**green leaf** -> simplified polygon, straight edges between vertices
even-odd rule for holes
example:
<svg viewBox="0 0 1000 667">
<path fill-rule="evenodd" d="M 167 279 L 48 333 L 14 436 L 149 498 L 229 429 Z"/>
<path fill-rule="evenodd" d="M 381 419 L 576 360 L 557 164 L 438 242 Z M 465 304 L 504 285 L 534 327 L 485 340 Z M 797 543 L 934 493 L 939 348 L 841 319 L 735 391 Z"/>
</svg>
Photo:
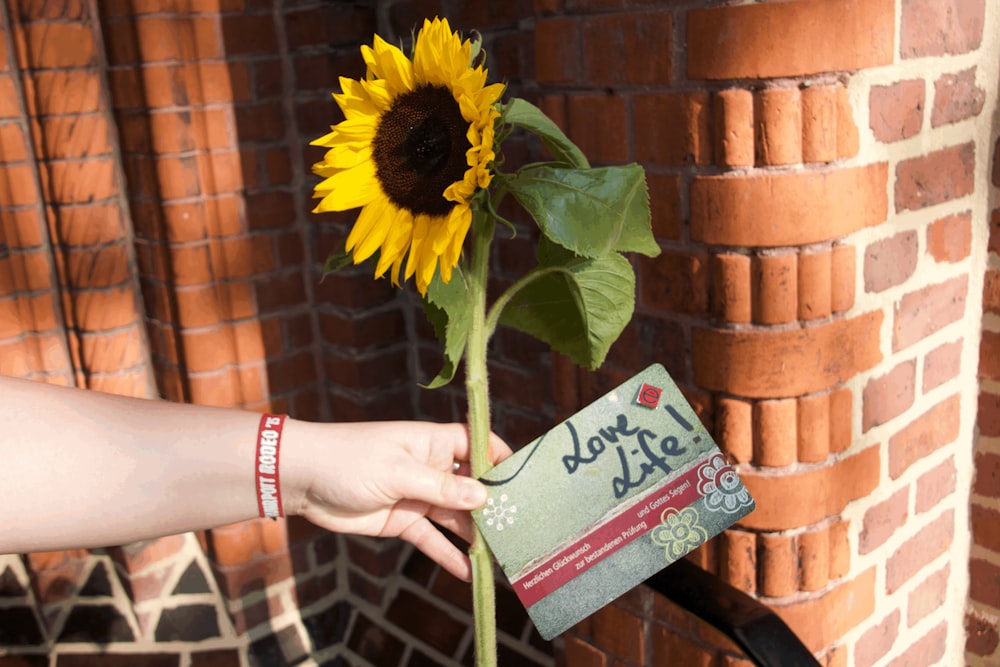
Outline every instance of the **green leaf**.
<svg viewBox="0 0 1000 667">
<path fill-rule="evenodd" d="M 500 316 L 500 322 L 532 335 L 568 356 L 579 365 L 594 371 L 602 364 L 610 347 L 631 319 L 635 300 L 635 277 L 630 263 L 620 254 L 614 253 L 598 258 L 571 257 L 558 247 L 547 253 L 543 246 L 541 259 L 543 263 L 526 277 L 527 281 L 505 306 Z"/>
<path fill-rule="evenodd" d="M 425 313 L 433 327 L 438 340 L 442 343 L 444 361 L 441 371 L 425 388 L 434 389 L 448 384 L 453 378 L 463 355 L 471 324 L 472 312 L 471 296 L 469 292 L 467 277 L 460 264 L 453 269 L 451 280 L 446 284 L 441 280 L 440 273 L 436 272 L 423 300 Z"/>
<path fill-rule="evenodd" d="M 557 161 L 565 162 L 573 167 L 584 168 L 589 167 L 589 162 L 582 152 L 562 131 L 557 125 L 536 106 L 520 98 L 513 98 L 503 107 L 502 120 L 507 123 L 521 127 L 531 132 L 539 137 L 545 147 Z"/>
<path fill-rule="evenodd" d="M 324 265 L 323 273 L 321 280 L 331 273 L 349 266 L 353 265 L 353 259 L 352 254 L 347 252 L 342 241 L 337 249 L 331 252 L 326 259 Z"/>
<path fill-rule="evenodd" d="M 659 254 L 660 249 L 652 234 L 648 194 L 643 168 L 637 164 L 585 169 L 572 169 L 543 164 L 523 169 L 506 183 L 510 192 L 534 219 L 545 236 L 582 257 L 599 257 L 611 252 L 637 252 L 651 257 Z"/>
</svg>

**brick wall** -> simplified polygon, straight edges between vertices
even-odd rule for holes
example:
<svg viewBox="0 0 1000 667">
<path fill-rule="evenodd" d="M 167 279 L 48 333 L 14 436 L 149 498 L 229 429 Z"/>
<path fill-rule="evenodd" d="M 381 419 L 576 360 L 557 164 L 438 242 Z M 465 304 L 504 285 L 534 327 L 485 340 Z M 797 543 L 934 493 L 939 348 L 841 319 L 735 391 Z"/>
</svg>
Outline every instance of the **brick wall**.
<svg viewBox="0 0 1000 667">
<path fill-rule="evenodd" d="M 526 336 L 501 329 L 490 350 L 495 429 L 518 445 L 655 360 L 667 366 L 754 492 L 759 510 L 694 555 L 698 563 L 773 606 L 829 666 L 994 663 L 1000 658 L 998 378 L 999 242 L 1000 174 L 997 87 L 1000 76 L 1000 9 L 985 0 L 799 0 L 759 3 L 600 0 L 420 1 L 102 0 L 54 3 L 5 0 L 0 18 L 0 373 L 126 394 L 281 411 L 306 419 L 464 418 L 461 385 L 430 392 L 415 386 L 437 373 L 440 355 L 416 299 L 359 269 L 318 280 L 323 258 L 349 230 L 351 216 L 310 214 L 311 164 L 320 156 L 305 144 L 337 120 L 330 96 L 338 77 L 363 74 L 358 49 L 376 30 L 393 42 L 425 16 L 446 14 L 455 26 L 483 31 L 492 73 L 550 113 L 597 165 L 639 161 L 647 168 L 660 258 L 638 261 L 637 315 L 599 373 L 583 373 Z M 295 519 L 243 524 L 116 548 L 0 557 L 0 666 L 373 664 L 406 666 L 469 664 L 469 590 L 402 543 L 327 535 Z M 550 645 L 537 638 L 510 589 L 500 586 L 501 662 L 530 665 L 745 665 L 723 637 L 640 586 Z M 511 210 L 521 233 L 499 243 L 492 276 L 498 285 L 516 278 L 532 257 L 532 229 Z M 536 156 L 515 138 L 504 147 L 510 164 Z"/>
</svg>

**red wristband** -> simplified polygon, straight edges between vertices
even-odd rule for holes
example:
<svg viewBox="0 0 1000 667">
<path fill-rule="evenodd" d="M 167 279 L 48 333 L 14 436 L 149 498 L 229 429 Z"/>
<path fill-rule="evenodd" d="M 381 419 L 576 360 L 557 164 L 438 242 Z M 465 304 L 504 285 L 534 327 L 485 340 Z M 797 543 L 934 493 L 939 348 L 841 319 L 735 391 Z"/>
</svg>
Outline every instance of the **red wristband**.
<svg viewBox="0 0 1000 667">
<path fill-rule="evenodd" d="M 281 500 L 279 470 L 279 453 L 282 430 L 286 415 L 263 414 L 260 421 L 257 437 L 255 475 L 259 513 L 261 517 L 276 519 L 284 515 Z"/>
</svg>

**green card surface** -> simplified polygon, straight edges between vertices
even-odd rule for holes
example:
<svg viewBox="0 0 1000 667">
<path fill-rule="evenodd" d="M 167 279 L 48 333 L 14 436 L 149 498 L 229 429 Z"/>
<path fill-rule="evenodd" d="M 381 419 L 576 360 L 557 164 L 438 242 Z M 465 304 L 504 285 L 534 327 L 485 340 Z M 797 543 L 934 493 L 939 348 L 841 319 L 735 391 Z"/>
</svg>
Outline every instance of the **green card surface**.
<svg viewBox="0 0 1000 667">
<path fill-rule="evenodd" d="M 480 478 L 490 491 L 487 504 L 472 516 L 542 637 L 548 641 L 711 538 L 755 509 L 754 501 L 663 367 L 656 363 L 524 447 Z"/>
</svg>

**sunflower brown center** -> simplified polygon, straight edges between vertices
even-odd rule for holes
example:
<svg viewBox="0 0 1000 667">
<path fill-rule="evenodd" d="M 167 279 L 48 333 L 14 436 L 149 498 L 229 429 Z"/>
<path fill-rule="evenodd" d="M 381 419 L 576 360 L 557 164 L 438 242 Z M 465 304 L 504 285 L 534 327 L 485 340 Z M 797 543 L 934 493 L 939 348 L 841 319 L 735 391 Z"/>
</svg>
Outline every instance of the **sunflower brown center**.
<svg viewBox="0 0 1000 667">
<path fill-rule="evenodd" d="M 450 212 L 456 203 L 444 198 L 443 193 L 448 186 L 462 179 L 467 168 L 465 153 L 471 146 L 465 135 L 470 124 L 462 117 L 459 105 L 445 87 L 425 85 L 398 96 L 389 110 L 383 114 L 373 141 L 373 153 L 377 177 L 384 192 L 395 205 L 416 214 L 443 216 Z"/>
</svg>

